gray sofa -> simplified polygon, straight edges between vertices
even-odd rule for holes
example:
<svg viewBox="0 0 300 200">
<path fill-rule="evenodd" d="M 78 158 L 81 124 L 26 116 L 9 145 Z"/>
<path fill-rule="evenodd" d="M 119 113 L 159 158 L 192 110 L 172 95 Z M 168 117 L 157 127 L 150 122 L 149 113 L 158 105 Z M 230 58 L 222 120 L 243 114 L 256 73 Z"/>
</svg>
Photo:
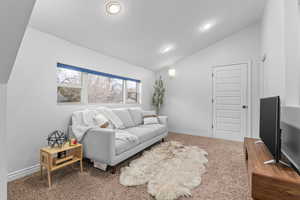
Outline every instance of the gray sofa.
<svg viewBox="0 0 300 200">
<path fill-rule="evenodd" d="M 135 142 L 116 140 L 116 132 L 119 131 L 115 129 L 101 128 L 93 128 L 87 131 L 83 138 L 81 139 L 80 143 L 82 143 L 84 148 L 84 157 L 90 159 L 95 163 L 99 163 L 105 166 L 115 166 L 121 162 L 134 155 L 157 142 L 163 140 L 168 134 L 168 125 L 167 127 L 168 119 L 166 116 L 158 116 L 159 124 L 153 124 L 145 125 L 141 123 L 143 119 L 138 119 L 139 123 L 134 126 L 123 128 L 125 129 L 121 130 L 133 135 L 138 139 Z"/>
</svg>

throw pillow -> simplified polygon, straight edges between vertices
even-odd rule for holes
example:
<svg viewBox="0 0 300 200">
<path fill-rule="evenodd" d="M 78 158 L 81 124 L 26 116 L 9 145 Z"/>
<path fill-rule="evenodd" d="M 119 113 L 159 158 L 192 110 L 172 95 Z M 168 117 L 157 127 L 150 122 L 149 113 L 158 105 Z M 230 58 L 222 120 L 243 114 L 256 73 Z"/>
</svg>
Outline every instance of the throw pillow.
<svg viewBox="0 0 300 200">
<path fill-rule="evenodd" d="M 112 109 L 112 110 L 120 119 L 126 128 L 132 127 L 136 125 L 135 124 L 132 118 L 131 117 L 131 116 L 128 109 L 123 108 L 121 109 Z"/>
<path fill-rule="evenodd" d="M 109 122 L 108 122 L 104 123 L 104 124 L 99 127 L 101 128 L 109 128 L 110 125 Z"/>
<path fill-rule="evenodd" d="M 144 120 L 144 125 L 157 124 L 159 124 L 158 118 L 156 117 L 145 117 Z"/>
<path fill-rule="evenodd" d="M 143 116 L 142 114 L 143 110 L 141 108 L 137 107 L 135 108 L 129 108 L 129 112 L 131 115 L 133 121 L 135 125 L 136 126 L 141 125 L 143 122 Z"/>
<path fill-rule="evenodd" d="M 148 116 L 156 116 L 156 112 L 152 110 L 150 111 L 143 111 L 142 114 L 143 117 Z"/>
<path fill-rule="evenodd" d="M 103 114 L 99 114 L 94 117 L 95 122 L 97 125 L 98 126 L 101 128 L 108 128 L 110 125 L 109 121 Z"/>
</svg>

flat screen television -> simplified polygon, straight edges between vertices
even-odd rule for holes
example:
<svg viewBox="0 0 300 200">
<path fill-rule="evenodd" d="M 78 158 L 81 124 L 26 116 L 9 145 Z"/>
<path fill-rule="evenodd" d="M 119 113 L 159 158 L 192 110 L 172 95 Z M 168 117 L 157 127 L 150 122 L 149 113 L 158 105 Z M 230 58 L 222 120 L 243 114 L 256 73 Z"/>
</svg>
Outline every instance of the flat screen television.
<svg viewBox="0 0 300 200">
<path fill-rule="evenodd" d="M 280 123 L 280 100 L 279 96 L 275 96 L 277 97 L 262 98 L 260 101 L 260 137 L 261 139 L 267 147 L 273 157 L 275 162 L 277 163 L 280 161 L 281 157 L 281 144 Z"/>
</svg>

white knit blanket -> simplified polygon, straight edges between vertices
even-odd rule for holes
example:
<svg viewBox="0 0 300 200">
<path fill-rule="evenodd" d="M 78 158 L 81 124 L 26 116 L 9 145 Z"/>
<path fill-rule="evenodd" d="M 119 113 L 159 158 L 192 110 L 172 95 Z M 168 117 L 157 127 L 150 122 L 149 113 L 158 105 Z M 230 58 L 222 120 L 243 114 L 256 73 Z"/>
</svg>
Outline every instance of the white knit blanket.
<svg viewBox="0 0 300 200">
<path fill-rule="evenodd" d="M 93 118 L 97 115 L 97 111 L 91 110 L 86 110 L 82 111 L 74 112 L 72 116 L 72 130 L 74 134 L 78 141 L 81 141 L 85 134 L 90 130 L 95 128 L 99 128 L 95 123 Z M 124 141 L 135 142 L 138 140 L 137 136 L 133 135 L 126 131 L 125 130 L 115 129 L 115 139 L 118 140 Z"/>
<path fill-rule="evenodd" d="M 93 118 L 96 113 L 94 112 L 96 111 L 89 110 L 86 110 L 82 111 L 74 112 L 72 116 L 72 130 L 74 134 L 78 141 L 81 141 L 83 137 L 87 132 L 89 130 L 93 128 L 97 128 L 96 124 L 93 123 Z"/>
</svg>

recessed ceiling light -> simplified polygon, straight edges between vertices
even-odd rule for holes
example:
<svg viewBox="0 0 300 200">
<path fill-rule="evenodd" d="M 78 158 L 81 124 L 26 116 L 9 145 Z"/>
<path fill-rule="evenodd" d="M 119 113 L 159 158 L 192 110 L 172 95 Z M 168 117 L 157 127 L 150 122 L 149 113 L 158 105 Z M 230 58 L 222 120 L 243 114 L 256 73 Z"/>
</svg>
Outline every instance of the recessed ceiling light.
<svg viewBox="0 0 300 200">
<path fill-rule="evenodd" d="M 164 46 L 160 49 L 160 53 L 163 54 L 167 53 L 173 50 L 174 48 L 175 50 L 175 46 L 171 44 Z"/>
<path fill-rule="evenodd" d="M 216 25 L 216 22 L 214 21 L 210 21 L 212 22 L 207 22 L 203 24 L 199 27 L 200 32 L 205 32 L 209 30 Z"/>
<path fill-rule="evenodd" d="M 115 15 L 119 13 L 120 13 L 121 9 L 121 3 L 117 1 L 108 1 L 106 4 L 106 10 L 107 14 L 111 15 Z"/>
</svg>

